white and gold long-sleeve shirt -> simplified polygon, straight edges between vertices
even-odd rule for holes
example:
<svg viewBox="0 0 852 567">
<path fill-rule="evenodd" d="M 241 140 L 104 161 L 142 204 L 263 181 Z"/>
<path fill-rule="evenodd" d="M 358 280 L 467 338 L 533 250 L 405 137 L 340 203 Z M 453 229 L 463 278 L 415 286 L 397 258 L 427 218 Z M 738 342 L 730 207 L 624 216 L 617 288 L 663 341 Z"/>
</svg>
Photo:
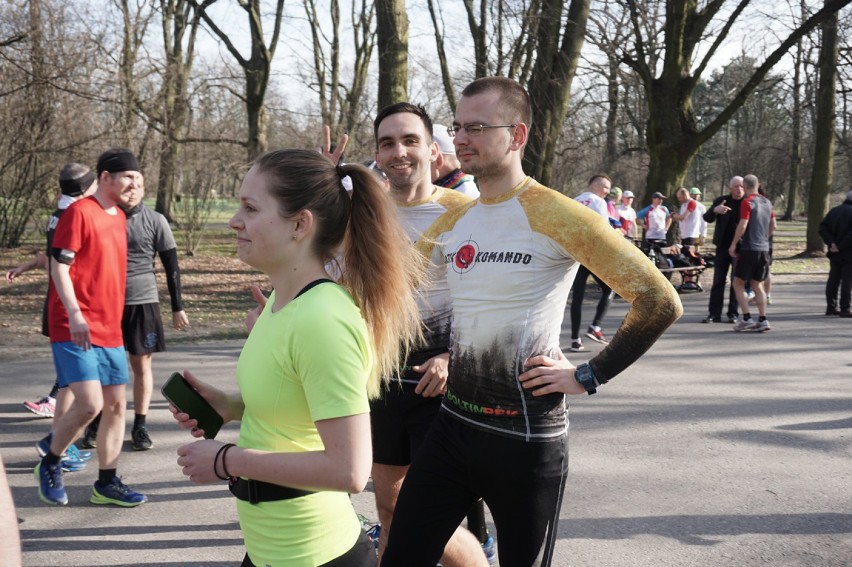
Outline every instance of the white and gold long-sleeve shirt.
<svg viewBox="0 0 852 567">
<path fill-rule="evenodd" d="M 527 178 L 513 190 L 495 199 L 483 198 L 450 211 L 438 218 L 425 234 L 418 246 L 434 263 L 444 265 L 452 306 L 449 379 L 442 410 L 479 428 L 528 441 L 548 441 L 564 435 L 568 424 L 564 394 L 535 396 L 517 380 L 529 358 L 538 355 L 557 356 L 566 302 L 579 264 L 585 265 L 633 306 L 610 344 L 590 362 L 598 380 L 604 383 L 635 361 L 683 311 L 675 290 L 647 258 L 597 214 L 573 200 Z"/>
</svg>

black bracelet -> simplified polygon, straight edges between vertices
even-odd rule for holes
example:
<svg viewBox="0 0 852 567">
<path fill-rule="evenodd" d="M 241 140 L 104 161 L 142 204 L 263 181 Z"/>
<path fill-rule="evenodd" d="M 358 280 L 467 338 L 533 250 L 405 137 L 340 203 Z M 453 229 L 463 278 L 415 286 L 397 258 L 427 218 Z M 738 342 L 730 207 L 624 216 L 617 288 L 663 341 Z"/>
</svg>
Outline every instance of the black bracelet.
<svg viewBox="0 0 852 567">
<path fill-rule="evenodd" d="M 226 456 L 228 451 L 231 447 L 236 446 L 232 443 L 228 443 L 223 447 L 222 462 L 222 470 L 225 475 L 225 478 L 229 480 L 234 477 L 228 472 L 226 464 Z"/>
<path fill-rule="evenodd" d="M 225 444 L 220 447 L 215 456 L 213 466 L 214 474 L 221 480 L 229 480 L 229 477 L 220 475 L 218 471 L 218 466 L 217 466 L 219 458 L 232 444 Z M 222 470 L 225 471 L 224 464 L 224 455 L 223 457 L 223 465 Z"/>
</svg>

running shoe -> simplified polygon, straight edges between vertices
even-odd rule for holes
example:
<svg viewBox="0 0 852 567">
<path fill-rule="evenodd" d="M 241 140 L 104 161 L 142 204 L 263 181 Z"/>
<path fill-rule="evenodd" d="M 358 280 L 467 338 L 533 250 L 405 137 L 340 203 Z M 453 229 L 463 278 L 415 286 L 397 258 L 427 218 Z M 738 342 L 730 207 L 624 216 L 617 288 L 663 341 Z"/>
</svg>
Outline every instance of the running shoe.
<svg viewBox="0 0 852 567">
<path fill-rule="evenodd" d="M 46 418 L 53 418 L 55 411 L 55 399 L 48 396 L 46 396 L 36 402 L 26 401 L 22 403 L 26 409 L 38 416 Z"/>
<path fill-rule="evenodd" d="M 374 525 L 366 532 L 371 541 L 377 550 L 379 546 L 380 537 L 381 533 L 381 525 L 377 523 Z"/>
<path fill-rule="evenodd" d="M 484 553 L 486 557 L 487 561 L 489 565 L 497 565 L 497 555 L 495 547 L 495 542 L 492 536 L 489 535 L 486 541 L 481 544 Z"/>
<path fill-rule="evenodd" d="M 575 340 L 577 341 L 572 341 L 572 346 L 571 344 L 570 351 L 573 352 L 586 352 L 589 350 L 585 348 L 580 340 Z"/>
<path fill-rule="evenodd" d="M 148 450 L 153 448 L 153 443 L 149 435 L 145 426 L 140 426 L 132 431 L 132 447 L 134 451 L 141 451 Z"/>
<path fill-rule="evenodd" d="M 735 324 L 739 321 L 738 315 L 734 314 L 732 315 L 728 315 L 727 318 L 727 322 L 730 324 Z"/>
<path fill-rule="evenodd" d="M 93 453 L 90 451 L 82 451 L 78 449 L 76 445 L 72 443 L 66 451 L 66 455 L 73 458 L 86 462 L 90 461 L 93 457 Z"/>
<path fill-rule="evenodd" d="M 112 504 L 123 507 L 135 507 L 147 501 L 147 496 L 136 492 L 122 482 L 120 477 L 114 476 L 110 484 L 103 486 L 97 480 L 93 486 L 92 495 L 89 501 L 93 504 Z"/>
<path fill-rule="evenodd" d="M 839 313 L 839 317 L 844 318 L 852 318 L 852 311 L 840 311 Z"/>
<path fill-rule="evenodd" d="M 86 464 L 92 457 L 91 452 L 87 451 L 82 452 L 78 450 L 76 446 L 72 444 L 68 449 L 65 454 L 63 454 L 60 462 L 62 470 L 66 472 L 76 472 L 85 468 Z M 36 450 L 40 457 L 44 457 L 49 452 L 52 439 L 52 432 L 36 443 Z"/>
<path fill-rule="evenodd" d="M 710 323 L 721 323 L 721 317 L 715 317 L 711 315 L 707 314 L 709 315 L 700 322 L 707 324 Z"/>
<path fill-rule="evenodd" d="M 604 335 L 600 329 L 590 326 L 586 332 L 586 336 L 593 340 L 602 344 L 608 344 L 609 342 Z"/>
<path fill-rule="evenodd" d="M 82 437 L 79 442 L 81 447 L 88 449 L 93 449 L 97 447 L 97 436 L 98 426 L 90 423 L 86 428 Z"/>
<path fill-rule="evenodd" d="M 771 294 L 766 293 L 766 304 L 768 305 L 772 305 L 772 299 Z"/>
<path fill-rule="evenodd" d="M 771 327 L 767 319 L 762 321 L 759 321 L 754 325 L 753 330 L 756 332 L 765 332 L 771 330 Z"/>
<path fill-rule="evenodd" d="M 66 505 L 68 502 L 67 494 L 64 488 L 62 477 L 62 469 L 60 465 L 45 465 L 43 461 L 39 461 L 34 470 L 34 475 L 39 484 L 39 496 L 40 500 L 47 504 L 54 505 Z"/>
<path fill-rule="evenodd" d="M 756 323 L 750 319 L 748 320 L 743 319 L 738 321 L 735 325 L 733 329 L 736 332 L 751 331 L 756 329 Z"/>
</svg>

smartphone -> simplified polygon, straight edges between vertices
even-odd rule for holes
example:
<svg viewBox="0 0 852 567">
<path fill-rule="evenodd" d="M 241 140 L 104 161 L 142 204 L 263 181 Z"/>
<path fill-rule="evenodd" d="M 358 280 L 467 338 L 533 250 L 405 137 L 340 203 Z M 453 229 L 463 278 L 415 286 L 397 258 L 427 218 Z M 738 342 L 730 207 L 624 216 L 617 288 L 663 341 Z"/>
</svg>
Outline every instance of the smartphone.
<svg viewBox="0 0 852 567">
<path fill-rule="evenodd" d="M 197 427 L 204 431 L 204 437 L 213 440 L 224 423 L 222 418 L 210 404 L 185 379 L 180 372 L 174 372 L 166 381 L 161 389 L 163 396 L 176 408 L 181 412 L 187 414 L 198 423 Z"/>
</svg>

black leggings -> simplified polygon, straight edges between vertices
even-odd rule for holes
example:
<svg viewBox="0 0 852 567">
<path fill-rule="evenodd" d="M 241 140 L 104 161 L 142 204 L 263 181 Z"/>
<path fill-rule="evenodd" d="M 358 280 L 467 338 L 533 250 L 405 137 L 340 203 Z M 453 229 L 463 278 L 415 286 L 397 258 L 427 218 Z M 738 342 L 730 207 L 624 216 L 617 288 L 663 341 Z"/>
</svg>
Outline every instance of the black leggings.
<svg viewBox="0 0 852 567">
<path fill-rule="evenodd" d="M 395 509 L 387 547 L 382 559 L 382 567 L 433 567 L 438 563 L 447 542 L 472 505 L 481 497 L 491 511 L 496 529 L 500 564 L 513 567 L 545 567 L 551 565 L 561 504 L 568 467 L 567 435 L 545 442 L 527 442 L 479 430 L 441 412 L 435 419 L 424 444 L 416 456 L 403 484 Z"/>
<path fill-rule="evenodd" d="M 342 555 L 317 567 L 376 567 L 377 563 L 377 558 L 375 549 L 367 534 L 361 531 L 359 536 L 356 542 L 351 549 Z M 256 567 L 252 562 L 247 553 L 240 567 Z"/>
<path fill-rule="evenodd" d="M 595 275 L 590 272 L 585 266 L 580 265 L 577 272 L 575 280 L 572 287 L 572 294 L 570 311 L 571 317 L 571 339 L 574 340 L 578 339 L 581 325 L 582 313 L 582 306 L 587 283 L 588 276 L 591 275 L 601 288 L 601 297 L 597 305 L 595 316 L 591 325 L 599 327 L 609 308 L 613 297 L 612 290 Z"/>
</svg>

